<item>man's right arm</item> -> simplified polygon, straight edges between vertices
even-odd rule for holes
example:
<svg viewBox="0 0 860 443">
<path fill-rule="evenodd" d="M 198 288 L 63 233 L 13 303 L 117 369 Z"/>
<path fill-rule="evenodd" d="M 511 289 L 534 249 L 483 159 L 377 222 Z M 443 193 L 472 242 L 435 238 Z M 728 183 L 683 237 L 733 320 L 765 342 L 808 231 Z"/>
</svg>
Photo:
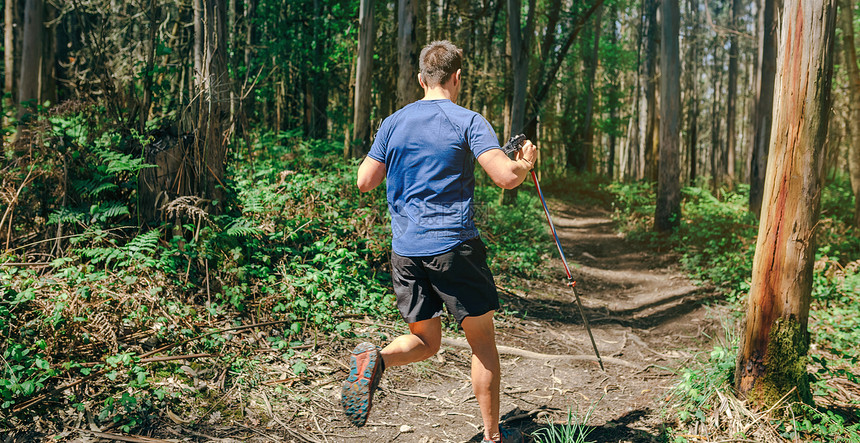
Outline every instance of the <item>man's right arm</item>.
<svg viewBox="0 0 860 443">
<path fill-rule="evenodd" d="M 368 156 L 363 161 L 358 170 L 357 183 L 360 192 L 367 192 L 373 189 L 383 182 L 386 176 L 386 170 L 385 163 L 380 162 Z"/>
<path fill-rule="evenodd" d="M 477 159 L 483 168 L 494 182 L 498 186 L 505 189 L 512 189 L 520 185 L 525 179 L 529 172 L 533 167 L 537 157 L 536 147 L 531 142 L 527 140 L 523 145 L 522 149 L 517 152 L 515 160 L 511 160 L 501 149 L 490 149 L 481 154 Z"/>
</svg>

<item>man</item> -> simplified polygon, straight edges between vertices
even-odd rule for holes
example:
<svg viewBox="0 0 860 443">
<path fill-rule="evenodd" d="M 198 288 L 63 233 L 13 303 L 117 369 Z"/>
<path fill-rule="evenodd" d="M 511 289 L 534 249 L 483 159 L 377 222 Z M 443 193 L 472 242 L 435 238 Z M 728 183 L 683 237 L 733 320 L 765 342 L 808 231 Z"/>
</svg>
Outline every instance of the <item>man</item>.
<svg viewBox="0 0 860 443">
<path fill-rule="evenodd" d="M 410 334 L 398 337 L 381 350 L 369 343 L 358 344 L 351 356 L 351 371 L 343 387 L 342 396 L 345 413 L 357 427 L 365 424 L 371 405 L 374 391 L 385 368 L 424 360 L 434 355 L 440 347 L 442 304 L 461 326 L 472 349 L 471 380 L 484 423 L 484 442 L 522 441 L 522 433 L 499 429 L 500 364 L 494 337 L 493 313 L 500 307 L 493 279 L 486 262 L 486 250 L 473 221 L 474 166 L 475 158 L 498 186 L 509 190 L 522 183 L 536 161 L 536 147 L 527 140 L 514 161 L 502 152 L 492 127 L 481 115 L 456 105 L 461 86 L 462 50 L 447 41 L 435 41 L 424 47 L 420 55 L 418 80 L 425 93 L 424 98 L 402 108 L 384 120 L 379 129 L 369 153 L 359 168 L 357 184 L 361 192 L 370 191 L 386 180 L 393 238 L 391 262 L 393 283 L 399 310 L 409 326 Z"/>
</svg>

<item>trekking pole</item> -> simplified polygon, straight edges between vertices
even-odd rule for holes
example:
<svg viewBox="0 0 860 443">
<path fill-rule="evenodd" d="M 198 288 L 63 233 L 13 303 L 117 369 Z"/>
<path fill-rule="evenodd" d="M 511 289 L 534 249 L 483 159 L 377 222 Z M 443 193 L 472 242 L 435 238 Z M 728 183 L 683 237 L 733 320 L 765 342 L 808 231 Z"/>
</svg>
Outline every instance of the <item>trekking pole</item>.
<svg viewBox="0 0 860 443">
<path fill-rule="evenodd" d="M 579 296 L 575 289 L 576 282 L 572 277 L 568 264 L 550 214 L 536 174 L 533 168 L 530 172 L 543 207 L 546 218 L 550 227 L 564 267 L 568 280 L 567 284 L 572 290 L 580 313 L 598 361 L 601 370 L 605 372 L 605 369 L 593 336 L 589 323 Z M 526 139 L 524 135 L 520 134 L 511 138 L 502 149 L 508 154 L 519 150 Z"/>
</svg>

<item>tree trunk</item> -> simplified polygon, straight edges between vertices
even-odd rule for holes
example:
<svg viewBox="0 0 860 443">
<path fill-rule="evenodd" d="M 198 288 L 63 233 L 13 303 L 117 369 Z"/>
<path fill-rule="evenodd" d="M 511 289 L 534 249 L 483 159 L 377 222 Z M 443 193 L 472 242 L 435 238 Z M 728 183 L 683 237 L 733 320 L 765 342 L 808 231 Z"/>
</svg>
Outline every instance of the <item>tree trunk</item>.
<svg viewBox="0 0 860 443">
<path fill-rule="evenodd" d="M 351 148 L 352 157 L 356 158 L 364 156 L 369 148 L 371 133 L 370 121 L 371 101 L 371 88 L 373 57 L 373 49 L 375 38 L 375 31 L 373 11 L 373 0 L 361 0 L 359 16 L 359 38 L 355 87 L 355 95 L 353 129 Z"/>
<path fill-rule="evenodd" d="M 697 174 L 698 117 L 699 113 L 698 80 L 697 76 L 699 60 L 698 44 L 700 31 L 697 0 L 688 0 L 689 18 L 693 22 L 686 42 L 685 85 L 685 89 L 687 96 L 686 130 L 687 139 L 686 143 L 689 166 L 689 177 L 688 181 L 691 186 L 695 185 Z"/>
<path fill-rule="evenodd" d="M 418 51 L 416 22 L 417 0 L 398 0 L 398 57 L 399 73 L 397 83 L 397 108 L 400 108 L 420 98 L 421 92 L 417 78 Z"/>
<path fill-rule="evenodd" d="M 4 10 L 4 88 L 3 109 L 11 111 L 14 107 L 14 82 L 15 76 L 14 38 L 15 16 L 13 7 L 15 2 L 11 0 L 6 0 Z M 2 123 L 3 127 L 9 123 L 4 110 Z"/>
<path fill-rule="evenodd" d="M 30 101 L 39 104 L 40 98 L 42 63 L 43 50 L 42 45 L 42 38 L 44 31 L 44 6 L 42 0 L 26 0 L 23 39 L 18 103 L 22 103 Z M 23 116 L 26 111 L 23 106 L 19 108 L 19 117 Z"/>
<path fill-rule="evenodd" d="M 141 105 L 138 128 L 140 134 L 144 133 L 150 110 L 152 101 L 153 75 L 156 40 L 156 35 L 159 10 L 156 6 L 156 0 L 150 0 L 148 15 L 149 15 L 149 33 L 146 51 L 146 60 L 143 89 L 144 96 Z"/>
<path fill-rule="evenodd" d="M 711 130 L 711 144 L 710 161 L 712 181 L 712 193 L 717 196 L 721 180 L 721 172 L 722 168 L 721 163 L 722 153 L 720 135 L 720 128 L 721 124 L 719 100 L 722 90 L 722 78 L 723 66 L 718 47 L 714 47 L 713 63 L 711 76 L 713 83 L 712 89 Z"/>
<path fill-rule="evenodd" d="M 640 159 L 639 155 L 642 144 L 640 125 L 644 122 L 642 115 L 642 105 L 644 93 L 642 84 L 644 66 L 642 62 L 642 48 L 645 41 L 644 38 L 646 18 L 647 14 L 646 9 L 646 2 L 642 1 L 640 9 L 640 15 L 637 28 L 637 67 L 635 77 L 634 100 L 630 120 L 628 124 L 627 139 L 627 157 L 626 162 L 622 161 L 625 166 L 624 171 L 625 177 L 625 181 L 639 179 L 640 163 Z"/>
<path fill-rule="evenodd" d="M 594 26 L 593 45 L 590 57 L 588 60 L 588 93 L 586 99 L 586 108 L 584 122 L 584 141 L 583 145 L 585 152 L 585 167 L 587 172 L 594 172 L 594 134 L 593 123 L 594 105 L 596 89 L 595 83 L 599 52 L 599 41 L 601 29 L 602 6 L 596 14 Z"/>
<path fill-rule="evenodd" d="M 680 225 L 680 176 L 679 159 L 681 106 L 679 32 L 680 15 L 679 0 L 661 0 L 662 21 L 660 95 L 660 107 L 661 117 L 660 122 L 659 175 L 655 216 L 655 227 L 658 232 L 668 232 Z"/>
<path fill-rule="evenodd" d="M 738 59 L 739 51 L 737 37 L 736 33 L 730 33 L 729 61 L 728 74 L 728 87 L 726 103 L 726 154 L 725 161 L 726 183 L 731 187 L 733 183 L 735 175 L 736 139 L 737 103 L 737 89 L 739 65 Z M 738 26 L 738 16 L 742 6 L 740 0 L 733 0 L 730 19 L 731 21 L 730 25 L 732 30 L 737 30 Z"/>
<path fill-rule="evenodd" d="M 203 11 L 202 0 L 193 0 L 192 6 L 193 12 L 193 27 L 194 33 L 193 48 L 194 78 L 198 79 L 202 72 L 203 58 L 203 42 L 204 38 L 203 19 Z M 196 85 L 200 80 L 195 80 Z"/>
<path fill-rule="evenodd" d="M 848 153 L 849 159 L 849 174 L 855 202 L 854 215 L 854 227 L 860 230 L 860 69 L 858 63 L 853 26 L 853 8 L 851 0 L 841 0 L 840 22 L 842 30 L 844 57 L 848 72 L 850 97 L 849 104 L 849 126 L 850 137 Z"/>
<path fill-rule="evenodd" d="M 657 160 L 653 158 L 656 124 L 656 89 L 657 85 L 656 70 L 658 35 L 656 12 L 659 6 L 658 0 L 647 0 L 647 5 L 646 44 L 646 49 L 644 67 L 644 110 L 641 115 L 642 123 L 639 128 L 643 130 L 643 142 L 640 148 L 640 166 L 639 177 L 652 181 L 656 174 L 653 167 Z"/>
<path fill-rule="evenodd" d="M 821 189 L 820 176 L 830 110 L 830 88 L 833 66 L 832 54 L 835 37 L 835 0 L 786 0 L 782 11 L 775 87 L 774 118 L 761 218 L 755 253 L 747 314 L 735 374 L 735 388 L 757 406 L 770 406 L 796 388 L 787 402 L 798 400 L 811 402 L 806 366 L 809 337 L 807 328 L 815 253 L 814 230 L 819 218 Z"/>
<path fill-rule="evenodd" d="M 757 58 L 758 66 L 758 74 L 756 82 L 756 92 L 754 122 L 755 127 L 750 165 L 750 184 L 749 209 L 757 217 L 761 216 L 762 199 L 768 155 L 768 149 L 771 135 L 774 92 L 774 85 L 777 51 L 777 13 L 780 6 L 781 0 L 761 0 L 759 23 L 760 34 Z"/>
<path fill-rule="evenodd" d="M 513 76 L 511 104 L 510 135 L 516 135 L 524 132 L 524 125 L 526 106 L 526 89 L 528 85 L 528 67 L 531 38 L 534 31 L 534 24 L 536 4 L 536 0 L 529 0 L 528 11 L 525 29 L 522 28 L 521 15 L 521 0 L 507 0 L 508 14 L 508 28 Z M 506 205 L 516 202 L 517 188 L 509 190 L 502 189 L 501 202 Z"/>
</svg>

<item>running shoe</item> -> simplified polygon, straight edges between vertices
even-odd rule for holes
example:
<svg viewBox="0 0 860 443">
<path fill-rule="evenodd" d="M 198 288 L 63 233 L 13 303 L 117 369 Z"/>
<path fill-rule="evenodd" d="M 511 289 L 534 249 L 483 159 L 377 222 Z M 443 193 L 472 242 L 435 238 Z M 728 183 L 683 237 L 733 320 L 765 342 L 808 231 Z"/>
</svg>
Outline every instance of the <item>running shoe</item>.
<svg viewBox="0 0 860 443">
<path fill-rule="evenodd" d="M 358 345 L 352 352 L 350 364 L 350 372 L 342 388 L 342 406 L 347 417 L 355 426 L 360 427 L 366 423 L 372 404 L 373 396 L 384 370 L 384 362 L 377 346 L 370 343 L 365 342 Z"/>
</svg>

